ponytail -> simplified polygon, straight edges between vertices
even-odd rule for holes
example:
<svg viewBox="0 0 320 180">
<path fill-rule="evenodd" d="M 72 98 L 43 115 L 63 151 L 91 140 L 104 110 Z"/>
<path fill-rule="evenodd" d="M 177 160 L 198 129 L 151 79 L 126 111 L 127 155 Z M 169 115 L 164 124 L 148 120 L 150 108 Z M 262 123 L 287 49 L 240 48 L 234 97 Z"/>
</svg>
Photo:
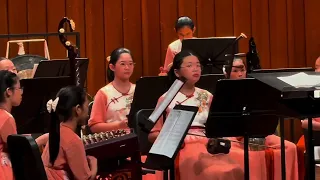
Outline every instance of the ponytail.
<svg viewBox="0 0 320 180">
<path fill-rule="evenodd" d="M 58 114 L 56 112 L 56 108 L 58 104 L 59 98 L 56 98 L 54 101 L 50 100 L 47 103 L 47 109 L 51 116 L 51 119 L 49 131 L 49 148 L 50 162 L 52 166 L 53 166 L 56 159 L 59 153 L 60 145 L 60 122 Z"/>
<path fill-rule="evenodd" d="M 114 79 L 114 73 L 110 68 L 109 63 L 108 65 L 107 72 L 107 76 L 108 82 L 112 82 Z"/>
</svg>

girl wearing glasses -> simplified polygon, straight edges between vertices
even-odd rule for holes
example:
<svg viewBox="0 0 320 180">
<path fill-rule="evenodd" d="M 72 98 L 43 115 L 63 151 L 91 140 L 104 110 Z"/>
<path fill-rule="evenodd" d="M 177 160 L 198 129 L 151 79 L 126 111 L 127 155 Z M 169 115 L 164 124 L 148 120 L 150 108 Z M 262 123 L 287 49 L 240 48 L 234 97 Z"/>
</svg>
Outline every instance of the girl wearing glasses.
<svg viewBox="0 0 320 180">
<path fill-rule="evenodd" d="M 23 92 L 20 84 L 19 79 L 15 73 L 10 72 L 6 70 L 2 70 L 4 71 L 0 71 L 0 125 L 0 179 L 10 180 L 14 179 L 11 162 L 7 153 L 7 137 L 13 134 L 17 134 L 16 124 L 14 118 L 10 113 L 13 106 L 19 106 L 22 100 L 22 96 Z"/>
<path fill-rule="evenodd" d="M 127 115 L 129 114 L 135 88 L 135 84 L 132 84 L 129 80 L 133 72 L 134 68 L 134 64 L 130 50 L 123 48 L 119 48 L 114 50 L 111 54 L 109 61 L 109 65 L 107 71 L 107 77 L 109 81 L 109 84 L 99 90 L 96 95 L 94 101 L 89 121 L 89 125 L 92 132 L 95 133 L 103 132 L 120 129 L 129 129 Z M 143 180 L 149 180 L 162 179 L 162 173 L 158 170 L 155 175 L 149 174 L 143 176 Z M 144 161 L 146 157 L 142 156 L 142 161 Z"/>
<path fill-rule="evenodd" d="M 176 169 L 178 173 L 176 173 L 176 178 L 183 179 L 202 179 L 200 180 L 208 179 L 212 180 L 219 179 L 238 180 L 243 178 L 243 172 L 238 164 L 230 159 L 229 156 L 222 153 L 220 154 L 213 155 L 215 160 L 212 160 L 212 156 L 207 156 L 206 144 L 208 143 L 208 138 L 192 135 L 195 134 L 205 136 L 203 132 L 208 116 L 211 103 L 213 96 L 211 93 L 205 90 L 195 87 L 195 84 L 199 81 L 202 68 L 199 60 L 192 52 L 186 51 L 182 51 L 175 55 L 172 66 L 168 74 L 169 79 L 174 80 L 183 77 L 188 79 L 166 110 L 168 115 L 175 105 L 180 105 L 197 106 L 199 109 L 191 125 L 189 132 L 184 141 L 184 145 L 176 159 Z M 163 117 L 161 117 L 156 124 L 149 135 L 149 140 L 154 142 L 157 137 L 158 136 L 163 125 Z M 159 98 L 158 104 L 163 101 L 164 95 Z M 214 174 L 217 176 L 212 176 Z"/>
<path fill-rule="evenodd" d="M 128 128 L 127 121 L 127 116 L 129 112 L 135 88 L 135 84 L 130 83 L 130 78 L 133 72 L 134 68 L 134 64 L 130 50 L 123 48 L 119 48 L 114 50 L 111 54 L 109 63 L 107 71 L 107 77 L 109 81 L 109 84 L 99 90 L 96 94 L 91 113 L 89 123 L 90 128 L 93 133 L 97 133 L 102 132 L 120 129 L 124 129 Z"/>
</svg>

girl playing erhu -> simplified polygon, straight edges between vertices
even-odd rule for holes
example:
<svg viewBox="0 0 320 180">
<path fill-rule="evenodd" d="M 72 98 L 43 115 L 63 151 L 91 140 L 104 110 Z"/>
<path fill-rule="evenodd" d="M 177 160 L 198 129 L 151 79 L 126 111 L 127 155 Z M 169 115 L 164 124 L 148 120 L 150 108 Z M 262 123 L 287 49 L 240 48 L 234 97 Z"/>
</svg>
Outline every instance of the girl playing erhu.
<svg viewBox="0 0 320 180">
<path fill-rule="evenodd" d="M 176 159 L 177 171 L 176 178 L 185 180 L 190 179 L 190 180 L 201 179 L 211 179 L 215 178 L 218 179 L 225 178 L 223 179 L 233 180 L 241 178 L 242 173 L 237 175 L 237 173 L 242 171 L 239 166 L 227 156 L 229 155 L 221 154 L 222 159 L 219 157 L 212 159 L 212 156 L 207 154 L 206 145 L 209 139 L 193 135 L 187 135 L 184 141 L 185 145 Z M 188 51 L 182 51 L 175 55 L 172 66 L 168 74 L 169 78 L 173 80 L 182 77 L 186 78 L 187 81 L 172 101 L 166 111 L 168 115 L 174 106 L 179 104 L 200 107 L 192 123 L 189 133 L 204 135 L 203 132 L 208 116 L 211 103 L 213 96 L 211 93 L 205 90 L 195 87 L 196 82 L 198 82 L 200 78 L 202 68 L 199 59 L 192 53 Z M 154 141 L 157 137 L 163 125 L 163 118 L 161 117 L 152 130 L 149 136 L 150 141 Z M 224 168 L 219 167 L 219 163 L 224 163 Z M 164 94 L 159 100 L 158 104 L 164 99 Z M 216 178 L 211 175 L 216 173 Z M 209 169 L 211 173 L 207 173 Z M 218 162 L 217 159 L 221 159 Z"/>
<path fill-rule="evenodd" d="M 10 160 L 7 151 L 7 137 L 13 134 L 17 134 L 17 131 L 15 121 L 13 117 L 10 113 L 13 106 L 19 106 L 22 100 L 22 95 L 23 91 L 20 85 L 19 79 L 16 74 L 5 70 L 1 71 L 0 72 L 0 129 L 0 179 L 7 180 L 13 180 L 14 178 Z"/>
<path fill-rule="evenodd" d="M 89 124 L 90 128 L 93 133 L 103 132 L 107 131 L 120 129 L 124 129 L 128 128 L 126 115 L 128 115 L 133 97 L 135 85 L 130 82 L 130 78 L 133 72 L 134 64 L 131 53 L 128 49 L 124 48 L 118 48 L 111 53 L 109 65 L 107 71 L 107 76 L 110 83 L 108 84 L 97 92 L 90 117 Z"/>
<path fill-rule="evenodd" d="M 161 73 L 158 75 L 166 75 L 169 70 L 173 61 L 175 55 L 181 51 L 182 45 L 182 40 L 184 39 L 188 39 L 193 38 L 193 35 L 196 29 L 196 28 L 192 19 L 186 16 L 181 16 L 183 17 L 180 17 L 176 20 L 175 27 L 174 29 L 179 39 L 174 41 L 168 46 L 165 59 L 164 67 L 161 68 Z"/>
<path fill-rule="evenodd" d="M 44 164 L 48 179 L 50 180 L 63 179 L 71 179 L 92 180 L 96 178 L 97 168 L 97 159 L 91 156 L 86 156 L 83 142 L 75 132 L 78 125 L 84 125 L 88 117 L 88 100 L 85 92 L 82 88 L 74 86 L 70 86 L 61 89 L 57 94 L 55 101 L 50 100 L 47 104 L 48 111 L 51 113 L 51 124 L 49 134 L 49 141 L 46 146 L 42 155 L 42 159 Z"/>
</svg>

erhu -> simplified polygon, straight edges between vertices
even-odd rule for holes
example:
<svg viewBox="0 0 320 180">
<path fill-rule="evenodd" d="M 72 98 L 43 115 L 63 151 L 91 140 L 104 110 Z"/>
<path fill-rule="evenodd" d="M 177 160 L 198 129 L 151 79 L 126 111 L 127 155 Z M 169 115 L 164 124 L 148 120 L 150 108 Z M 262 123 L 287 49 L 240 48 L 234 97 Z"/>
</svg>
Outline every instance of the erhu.
<svg viewBox="0 0 320 180">
<path fill-rule="evenodd" d="M 64 26 L 66 22 L 69 27 L 71 33 L 72 32 L 75 30 L 75 24 L 73 20 L 66 17 L 65 17 L 60 21 L 58 29 L 59 37 L 60 41 L 67 50 L 68 54 L 68 57 L 70 61 L 70 76 L 72 84 L 78 86 L 80 83 L 80 74 L 78 65 L 76 59 L 78 55 L 78 48 L 74 45 L 72 45 L 70 41 L 68 41 L 66 36 L 65 35 L 66 30 L 65 30 Z"/>
<path fill-rule="evenodd" d="M 256 69 L 261 69 L 260 63 L 260 59 L 257 51 L 255 42 L 253 37 L 251 37 L 249 41 L 249 50 L 246 55 L 247 65 L 247 69 L 248 73 L 252 73 L 251 72 Z"/>
</svg>

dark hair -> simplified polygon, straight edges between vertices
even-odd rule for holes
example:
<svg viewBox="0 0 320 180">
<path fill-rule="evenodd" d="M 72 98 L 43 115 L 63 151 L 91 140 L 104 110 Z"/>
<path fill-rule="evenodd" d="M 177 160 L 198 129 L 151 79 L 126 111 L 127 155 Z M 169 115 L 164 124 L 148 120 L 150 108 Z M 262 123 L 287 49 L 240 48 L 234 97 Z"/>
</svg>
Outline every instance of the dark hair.
<svg viewBox="0 0 320 180">
<path fill-rule="evenodd" d="M 174 59 L 173 60 L 172 66 L 169 71 L 168 74 L 169 81 L 172 83 L 178 78 L 175 74 L 174 71 L 175 69 L 179 70 L 181 68 L 181 64 L 182 64 L 184 59 L 189 56 L 197 56 L 194 53 L 188 50 L 182 50 L 182 51 L 175 55 Z"/>
<path fill-rule="evenodd" d="M 130 54 L 132 57 L 131 51 L 129 49 L 123 48 L 118 48 L 114 50 L 113 50 L 110 56 L 110 59 L 109 64 L 111 64 L 115 65 L 116 63 L 119 59 L 121 54 L 126 53 Z M 110 68 L 108 64 L 107 73 L 107 77 L 109 82 L 113 81 L 114 79 L 114 73 Z"/>
<path fill-rule="evenodd" d="M 179 17 L 176 21 L 175 26 L 175 30 L 177 31 L 186 26 L 190 27 L 191 31 L 192 29 L 193 31 L 195 26 L 194 23 L 190 17 L 186 16 L 183 16 Z"/>
<path fill-rule="evenodd" d="M 51 112 L 51 120 L 49 134 L 49 147 L 50 161 L 52 165 L 53 165 L 58 155 L 60 147 L 60 117 L 62 122 L 65 122 L 71 118 L 72 114 L 73 107 L 75 107 L 78 105 L 83 106 L 83 105 L 86 100 L 86 93 L 83 88 L 82 88 L 78 86 L 68 86 L 63 88 L 58 92 L 56 96 L 59 100 L 55 112 Z"/>
<path fill-rule="evenodd" d="M 0 57 L 0 61 L 5 60 L 9 60 L 9 59 L 4 57 Z"/>
<path fill-rule="evenodd" d="M 0 73 L 0 89 L 1 93 L 0 97 L 0 101 L 2 104 L 5 100 L 4 92 L 8 89 L 6 88 L 14 88 L 14 84 L 15 85 L 18 83 L 19 79 L 16 74 L 6 70 L 1 70 Z"/>
</svg>

